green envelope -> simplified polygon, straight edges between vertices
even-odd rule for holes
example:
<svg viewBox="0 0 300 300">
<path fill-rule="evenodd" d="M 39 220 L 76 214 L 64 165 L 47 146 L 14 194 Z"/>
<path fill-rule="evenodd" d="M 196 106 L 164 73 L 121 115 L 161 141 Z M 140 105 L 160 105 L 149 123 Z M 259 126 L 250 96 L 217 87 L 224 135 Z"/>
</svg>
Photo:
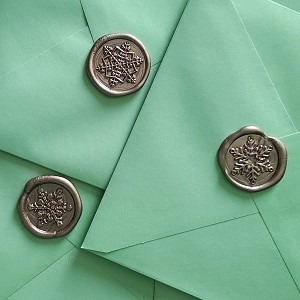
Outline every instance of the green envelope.
<svg viewBox="0 0 300 300">
<path fill-rule="evenodd" d="M 299 134 L 298 127 L 300 116 L 297 109 L 300 93 L 298 82 L 300 69 L 299 50 L 299 37 L 300 17 L 299 13 L 278 3 L 266 0 L 201 1 L 190 0 L 182 17 L 102 200 L 83 244 L 83 248 L 202 299 L 299 299 L 300 273 L 299 235 L 300 219 L 297 196 Z M 270 189 L 253 194 L 238 189 L 229 183 L 219 167 L 217 160 L 217 150 L 224 138 L 245 125 L 255 125 L 261 127 L 269 135 L 281 138 L 287 147 L 289 157 L 286 174 L 282 181 Z"/>
<path fill-rule="evenodd" d="M 0 149 L 38 164 L 42 165 L 101 188 L 105 188 L 112 173 L 138 113 L 141 107 L 170 40 L 187 1 L 183 0 L 175 2 L 171 0 L 155 1 L 140 0 L 130 1 L 109 1 L 87 0 L 81 3 L 77 0 L 52 1 L 44 0 L 38 2 L 31 0 L 6 0 L 0 2 L 0 109 L 2 113 L 0 120 Z M 86 75 L 86 60 L 94 41 L 107 33 L 128 32 L 141 40 L 149 51 L 152 65 L 150 75 L 144 87 L 136 93 L 124 97 L 114 98 L 105 95 L 96 89 Z"/>
<path fill-rule="evenodd" d="M 162 284 L 142 275 L 80 249 L 82 241 L 103 194 L 103 190 L 71 178 L 70 179 L 76 186 L 81 196 L 83 204 L 83 213 L 76 227 L 66 237 L 49 240 L 41 239 L 34 236 L 25 229 L 16 211 L 17 202 L 23 187 L 29 178 L 45 174 L 56 174 L 53 171 L 0 151 L 0 232 L 1 239 L 0 256 L 0 299 L 54 299 L 75 299 L 138 300 L 160 300 L 164 299 L 193 300 L 190 296 Z"/>
<path fill-rule="evenodd" d="M 154 299 L 169 292 L 176 297 L 190 297 L 161 284 L 155 285 L 154 280 L 117 265 L 80 249 L 81 244 L 100 201 L 105 188 L 145 98 L 187 1 L 119 1 L 86 1 L 70 0 L 58 1 L 6 0 L 0 2 L 0 110 L 0 202 L 1 206 L 0 299 L 54 299 Z M 51 240 L 44 240 L 31 235 L 22 225 L 16 210 L 19 197 L 26 182 L 32 177 L 45 174 L 56 174 L 56 172 L 65 177 L 69 176 L 80 192 L 83 202 L 83 214 L 75 229 L 67 237 Z M 129 32 L 142 40 L 150 53 L 152 64 L 150 75 L 144 87 L 135 94 L 119 98 L 111 98 L 101 93 L 91 84 L 86 74 L 86 59 L 93 42 L 101 36 L 112 32 Z"/>
<path fill-rule="evenodd" d="M 76 227 L 67 237 L 49 240 L 45 240 L 34 236 L 25 229 L 17 214 L 16 205 L 23 187 L 29 178 L 45 174 L 53 174 L 53 171 L 0 151 L 0 175 L 1 179 L 0 186 L 0 202 L 1 206 L 0 219 L 0 234 L 1 238 L 0 259 L 0 287 L 0 299 L 54 299 L 93 299 L 97 298 L 102 299 L 152 299 L 154 283 L 152 279 L 143 276 L 81 250 L 80 245 L 102 196 L 103 191 L 84 183 L 71 179 L 78 189 L 83 202 L 83 213 Z"/>
</svg>

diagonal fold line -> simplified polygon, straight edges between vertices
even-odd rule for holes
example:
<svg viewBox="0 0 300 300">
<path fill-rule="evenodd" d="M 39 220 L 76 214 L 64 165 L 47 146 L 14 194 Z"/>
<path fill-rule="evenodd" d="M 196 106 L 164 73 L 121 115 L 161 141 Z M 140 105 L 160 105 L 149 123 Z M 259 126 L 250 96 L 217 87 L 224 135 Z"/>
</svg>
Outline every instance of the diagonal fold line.
<svg viewBox="0 0 300 300">
<path fill-rule="evenodd" d="M 0 147 L 0 153 L 2 152 L 11 156 L 29 163 L 39 167 L 44 168 L 50 171 L 51 172 L 55 173 L 64 177 L 68 177 L 69 178 L 88 185 L 92 187 L 94 187 L 100 190 L 104 191 L 105 189 L 101 187 L 78 178 L 65 173 L 60 172 L 62 171 L 55 170 L 43 164 L 37 163 L 29 159 L 23 157 L 19 155 L 14 154 L 5 150 L 1 149 L 1 145 Z"/>
<path fill-rule="evenodd" d="M 232 218 L 217 222 L 206 225 L 201 226 L 183 231 L 178 232 L 176 233 L 163 236 L 156 238 L 143 242 L 131 245 L 111 251 L 108 252 L 108 253 L 95 250 L 86 248 L 82 248 L 82 249 L 94 251 L 105 254 L 110 254 L 119 251 L 131 248 L 137 246 L 153 242 L 164 239 L 169 238 L 180 235 L 206 228 L 219 225 L 222 224 L 233 221 L 259 214 L 259 212 L 255 212 L 249 214 L 237 217 L 232 217 Z"/>
<path fill-rule="evenodd" d="M 70 252 L 75 249 L 73 248 L 72 248 L 65 253 L 55 260 L 48 266 L 44 269 L 38 273 L 28 281 L 21 286 L 17 289 L 11 294 L 5 299 L 8 299 L 13 295 L 23 288 L 37 277 L 48 269 L 58 261 L 65 256 Z"/>
<path fill-rule="evenodd" d="M 286 137 L 294 136 L 300 134 L 300 132 L 295 132 L 297 133 L 293 133 L 279 137 L 279 139 L 288 138 Z"/>
<path fill-rule="evenodd" d="M 75 247 L 73 248 L 78 248 L 76 249 L 80 250 L 80 247 L 76 246 L 68 237 L 66 237 L 67 241 Z"/>
<path fill-rule="evenodd" d="M 158 71 L 157 69 L 156 74 L 147 92 L 143 102 L 140 107 L 132 126 L 129 132 L 126 140 L 118 158 L 114 168 L 110 177 L 108 181 L 108 186 L 115 171 L 126 145 L 134 127 L 140 113 L 146 100 L 150 90 L 151 90 L 152 85 L 159 70 L 160 66 L 158 66 Z M 174 35 L 178 27 L 181 20 L 188 5 L 190 0 L 188 0 L 177 23 L 175 27 L 172 35 L 161 60 L 153 65 L 152 64 L 151 68 L 156 65 L 160 64 L 163 60 L 167 52 Z M 93 219 L 90 225 L 90 227 L 93 222 Z M 86 234 L 87 234 L 89 230 L 87 230 Z M 108 187 L 106 186 L 104 189 L 105 189 Z M 100 207 L 101 203 L 101 201 L 99 205 Z"/>
<path fill-rule="evenodd" d="M 159 71 L 160 65 L 157 70 L 153 80 L 147 92 L 143 102 L 140 107 L 139 111 L 138 112 L 131 128 L 128 135 L 123 147 L 117 160 L 116 164 L 110 177 L 108 181 L 108 185 L 115 171 L 120 159 L 128 141 L 136 122 L 143 107 L 146 100 L 157 75 Z M 165 57 L 172 40 L 183 16 L 185 12 L 190 0 L 188 0 L 178 21 L 170 38 L 169 42 L 163 55 L 161 60 L 153 65 L 150 67 L 152 67 L 161 63 L 164 59 L 164 57 Z M 107 187 L 106 185 L 105 190 Z"/>
<path fill-rule="evenodd" d="M 83 5 L 81 0 L 80 1 L 80 5 L 82 9 L 83 14 L 88 28 L 89 30 L 90 35 L 93 42 L 95 42 L 95 41 L 92 34 L 91 29 L 89 24 L 88 19 L 85 12 Z"/>
<path fill-rule="evenodd" d="M 256 203 L 255 200 L 252 195 L 250 195 L 258 211 L 258 213 L 260 216 L 270 236 L 280 256 L 286 268 L 294 283 L 299 293 L 300 293 L 300 290 L 286 262 L 272 234 L 268 226 L 259 209 L 259 208 Z"/>
<path fill-rule="evenodd" d="M 275 1 L 271 0 L 266 0 L 274 4 L 275 5 L 279 6 L 284 9 L 288 10 L 299 15 L 300 15 L 300 12 L 297 11 L 288 7 L 288 6 L 283 5 Z"/>
<path fill-rule="evenodd" d="M 299 132 L 288 112 L 281 97 L 278 92 L 272 79 L 264 63 L 263 62 L 261 57 L 250 35 L 245 24 L 244 23 L 235 5 L 233 0 L 230 0 L 231 3 L 242 25 L 253 47 L 264 69 L 266 73 L 279 100 L 283 108 L 291 123 L 294 128 L 295 132 Z"/>
<path fill-rule="evenodd" d="M 67 40 L 74 36 L 88 27 L 89 26 L 84 26 L 84 27 L 76 31 L 64 38 L 54 45 L 44 50 L 35 56 L 29 59 L 23 63 L 16 67 L 12 69 L 6 73 L 1 76 L 0 77 L 0 81 L 8 75 L 18 69 L 21 68 L 32 61 L 33 61 L 47 52 L 57 47 L 63 43 Z"/>
<path fill-rule="evenodd" d="M 72 248 L 69 250 L 64 254 L 54 261 L 48 266 L 43 270 L 41 271 L 28 281 L 16 290 L 5 299 L 8 299 L 13 295 L 23 288 L 32 281 L 47 270 L 48 269 L 61 259 L 70 253 L 70 252 L 74 250 L 76 246 L 73 248 Z M 120 286 L 126 290 L 138 300 L 142 300 L 144 299 L 139 299 L 135 294 L 120 282 L 113 276 L 110 275 L 111 278 L 117 282 Z M 72 243 L 68 240 L 72 245 L 74 244 Z"/>
</svg>

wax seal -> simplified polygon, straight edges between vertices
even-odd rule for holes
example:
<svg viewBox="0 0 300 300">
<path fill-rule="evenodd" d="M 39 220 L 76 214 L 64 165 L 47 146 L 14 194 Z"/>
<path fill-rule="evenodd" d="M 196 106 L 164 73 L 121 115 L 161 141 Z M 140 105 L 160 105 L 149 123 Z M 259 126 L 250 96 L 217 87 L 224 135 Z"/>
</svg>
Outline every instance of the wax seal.
<svg viewBox="0 0 300 300">
<path fill-rule="evenodd" d="M 242 189 L 253 192 L 265 189 L 275 184 L 281 180 L 286 170 L 287 158 L 287 152 L 283 143 L 276 138 L 267 136 L 258 128 L 254 126 L 246 126 L 237 131 L 226 138 L 221 145 L 218 152 L 219 163 L 228 180 L 236 186 Z"/>
<path fill-rule="evenodd" d="M 36 177 L 28 181 L 20 198 L 18 208 L 21 219 L 26 228 L 35 235 L 44 238 L 52 238 L 64 236 L 72 230 L 80 218 L 82 210 L 82 205 L 80 197 L 76 189 L 70 181 L 64 178 L 57 176 L 49 175 Z"/>
<path fill-rule="evenodd" d="M 150 68 L 150 58 L 143 44 L 135 37 L 129 34 L 109 34 L 102 37 L 96 41 L 91 50 L 88 59 L 88 74 L 91 80 L 98 89 L 111 96 L 119 96 L 132 93 L 140 89 L 144 84 L 149 74 Z"/>
</svg>

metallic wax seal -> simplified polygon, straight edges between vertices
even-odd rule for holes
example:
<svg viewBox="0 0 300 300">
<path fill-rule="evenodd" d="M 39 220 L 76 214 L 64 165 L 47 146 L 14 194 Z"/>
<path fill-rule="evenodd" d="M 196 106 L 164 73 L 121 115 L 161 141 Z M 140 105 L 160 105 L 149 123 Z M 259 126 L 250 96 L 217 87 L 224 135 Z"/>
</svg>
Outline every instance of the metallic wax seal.
<svg viewBox="0 0 300 300">
<path fill-rule="evenodd" d="M 108 34 L 97 40 L 91 49 L 88 60 L 88 74 L 95 86 L 105 93 L 112 96 L 119 96 L 132 93 L 140 89 L 145 82 L 149 74 L 150 68 L 150 59 L 148 54 L 142 43 L 138 39 L 131 35 L 127 34 Z"/>
<path fill-rule="evenodd" d="M 283 143 L 274 137 L 268 137 L 258 128 L 254 126 L 246 126 L 226 138 L 221 145 L 218 152 L 219 163 L 229 181 L 239 188 L 252 192 L 265 189 L 275 184 L 281 180 L 285 172 L 287 161 L 287 152 Z"/>
<path fill-rule="evenodd" d="M 44 238 L 52 238 L 64 236 L 72 230 L 80 218 L 82 210 L 82 205 L 80 197 L 76 189 L 71 182 L 64 178 L 50 175 L 48 176 L 39 176 L 28 181 L 20 198 L 18 208 L 21 219 L 26 228 L 35 235 Z"/>
</svg>

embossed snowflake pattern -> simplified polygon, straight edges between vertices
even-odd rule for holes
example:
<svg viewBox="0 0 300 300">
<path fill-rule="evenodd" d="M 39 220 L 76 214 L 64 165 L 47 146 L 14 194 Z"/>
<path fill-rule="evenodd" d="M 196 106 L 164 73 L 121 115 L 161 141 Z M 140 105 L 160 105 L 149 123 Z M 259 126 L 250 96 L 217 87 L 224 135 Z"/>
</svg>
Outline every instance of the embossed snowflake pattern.
<svg viewBox="0 0 300 300">
<path fill-rule="evenodd" d="M 29 204 L 28 209 L 36 213 L 38 220 L 37 227 L 41 227 L 46 224 L 52 223 L 59 227 L 63 226 L 63 220 L 65 214 L 73 209 L 72 205 L 68 204 L 64 199 L 63 190 L 59 188 L 54 191 L 50 193 L 42 188 L 37 190 L 38 198 L 34 203 Z"/>
<path fill-rule="evenodd" d="M 248 135 L 246 143 L 240 147 L 232 148 L 228 151 L 233 155 L 234 159 L 234 167 L 231 172 L 232 176 L 241 175 L 245 176 L 251 185 L 255 184 L 258 177 L 262 174 L 266 172 L 273 172 L 274 169 L 270 161 L 270 154 L 273 149 L 272 145 L 265 145 L 259 144 L 257 140 Z"/>
<path fill-rule="evenodd" d="M 102 63 L 96 67 L 96 70 L 104 74 L 107 79 L 108 77 L 108 83 L 111 88 L 115 87 L 117 84 L 121 84 L 125 82 L 134 84 L 136 81 L 136 74 L 144 60 L 138 56 L 131 50 L 131 46 L 129 42 L 124 42 L 121 46 L 117 46 L 113 47 L 109 46 L 103 46 L 103 54 Z"/>
</svg>

